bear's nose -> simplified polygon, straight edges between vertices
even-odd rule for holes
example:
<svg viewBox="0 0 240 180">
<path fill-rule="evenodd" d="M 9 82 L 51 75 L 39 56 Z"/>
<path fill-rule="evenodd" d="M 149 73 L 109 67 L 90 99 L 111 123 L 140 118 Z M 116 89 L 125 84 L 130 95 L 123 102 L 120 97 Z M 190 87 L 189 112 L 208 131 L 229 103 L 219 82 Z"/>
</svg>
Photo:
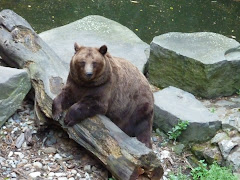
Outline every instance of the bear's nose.
<svg viewBox="0 0 240 180">
<path fill-rule="evenodd" d="M 93 74 L 94 73 L 89 72 L 85 74 L 87 75 L 86 76 L 89 78 L 91 78 Z"/>
</svg>

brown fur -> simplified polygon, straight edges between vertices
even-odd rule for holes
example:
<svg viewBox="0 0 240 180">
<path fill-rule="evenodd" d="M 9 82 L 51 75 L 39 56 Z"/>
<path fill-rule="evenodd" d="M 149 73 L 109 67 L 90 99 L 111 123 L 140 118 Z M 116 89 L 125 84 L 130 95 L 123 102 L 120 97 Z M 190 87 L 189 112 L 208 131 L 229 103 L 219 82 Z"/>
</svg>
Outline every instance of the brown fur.
<svg viewBox="0 0 240 180">
<path fill-rule="evenodd" d="M 69 109 L 65 118 L 65 124 L 71 126 L 88 117 L 94 116 L 97 114 L 102 114 L 108 117 L 129 136 L 134 136 L 148 147 L 151 147 L 151 137 L 153 113 L 153 96 L 148 82 L 141 72 L 133 65 L 129 62 L 123 59 L 111 56 L 107 51 L 107 46 L 102 46 L 99 50 L 98 48 L 84 47 L 75 44 L 75 48 L 76 52 L 71 61 L 70 66 L 70 72 L 65 86 L 60 94 L 54 99 L 53 106 L 53 118 L 57 119 L 63 110 Z M 91 78 L 87 77 L 86 72 L 83 70 L 87 63 L 93 64 L 93 72 Z"/>
</svg>

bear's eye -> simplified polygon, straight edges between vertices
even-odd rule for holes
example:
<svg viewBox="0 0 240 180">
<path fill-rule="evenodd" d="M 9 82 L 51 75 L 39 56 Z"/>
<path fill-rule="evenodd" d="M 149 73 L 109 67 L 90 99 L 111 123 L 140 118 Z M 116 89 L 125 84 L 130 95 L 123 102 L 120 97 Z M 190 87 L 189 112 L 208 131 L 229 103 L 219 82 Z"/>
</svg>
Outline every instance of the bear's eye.
<svg viewBox="0 0 240 180">
<path fill-rule="evenodd" d="M 97 62 L 93 62 L 92 64 L 94 69 L 97 65 Z"/>
<path fill-rule="evenodd" d="M 80 61 L 80 66 L 83 67 L 85 66 L 85 62 L 83 60 L 81 63 Z"/>
</svg>

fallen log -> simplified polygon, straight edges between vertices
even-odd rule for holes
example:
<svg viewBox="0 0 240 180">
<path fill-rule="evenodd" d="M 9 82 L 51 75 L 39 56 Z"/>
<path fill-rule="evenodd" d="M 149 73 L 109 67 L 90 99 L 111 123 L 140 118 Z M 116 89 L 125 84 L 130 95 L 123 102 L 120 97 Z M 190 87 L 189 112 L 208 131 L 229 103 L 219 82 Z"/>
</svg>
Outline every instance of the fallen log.
<svg viewBox="0 0 240 180">
<path fill-rule="evenodd" d="M 28 70 L 35 93 L 35 113 L 39 122 L 46 121 L 51 121 L 52 113 L 52 101 L 61 90 L 62 87 L 66 80 L 69 68 L 65 66 L 63 62 L 47 44 L 38 36 L 27 22 L 21 17 L 10 10 L 4 10 L 0 12 L 0 54 L 5 62 L 10 65 L 19 68 L 25 68 Z M 71 138 L 96 156 L 116 178 L 121 180 L 150 179 L 156 180 L 161 178 L 163 174 L 163 170 L 160 161 L 151 149 L 149 149 L 135 138 L 132 138 L 128 136 L 123 132 L 105 116 L 99 115 L 88 119 L 87 119 L 71 127 L 65 127 L 63 121 L 64 115 L 58 122 Z"/>
</svg>

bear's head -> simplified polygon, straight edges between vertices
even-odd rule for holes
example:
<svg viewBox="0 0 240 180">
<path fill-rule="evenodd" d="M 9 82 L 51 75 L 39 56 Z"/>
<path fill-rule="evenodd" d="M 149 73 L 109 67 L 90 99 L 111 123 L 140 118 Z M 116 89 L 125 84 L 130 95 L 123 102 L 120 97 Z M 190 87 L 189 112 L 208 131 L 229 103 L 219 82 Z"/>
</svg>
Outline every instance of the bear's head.
<svg viewBox="0 0 240 180">
<path fill-rule="evenodd" d="M 104 45 L 99 48 L 96 48 L 80 46 L 76 43 L 74 45 L 75 53 L 73 57 L 72 58 L 70 65 L 70 73 L 74 80 L 80 81 L 83 82 L 88 82 L 94 81 L 100 77 L 104 72 L 106 67 L 106 60 L 105 56 L 107 52 L 107 47 L 108 46 Z"/>
</svg>

